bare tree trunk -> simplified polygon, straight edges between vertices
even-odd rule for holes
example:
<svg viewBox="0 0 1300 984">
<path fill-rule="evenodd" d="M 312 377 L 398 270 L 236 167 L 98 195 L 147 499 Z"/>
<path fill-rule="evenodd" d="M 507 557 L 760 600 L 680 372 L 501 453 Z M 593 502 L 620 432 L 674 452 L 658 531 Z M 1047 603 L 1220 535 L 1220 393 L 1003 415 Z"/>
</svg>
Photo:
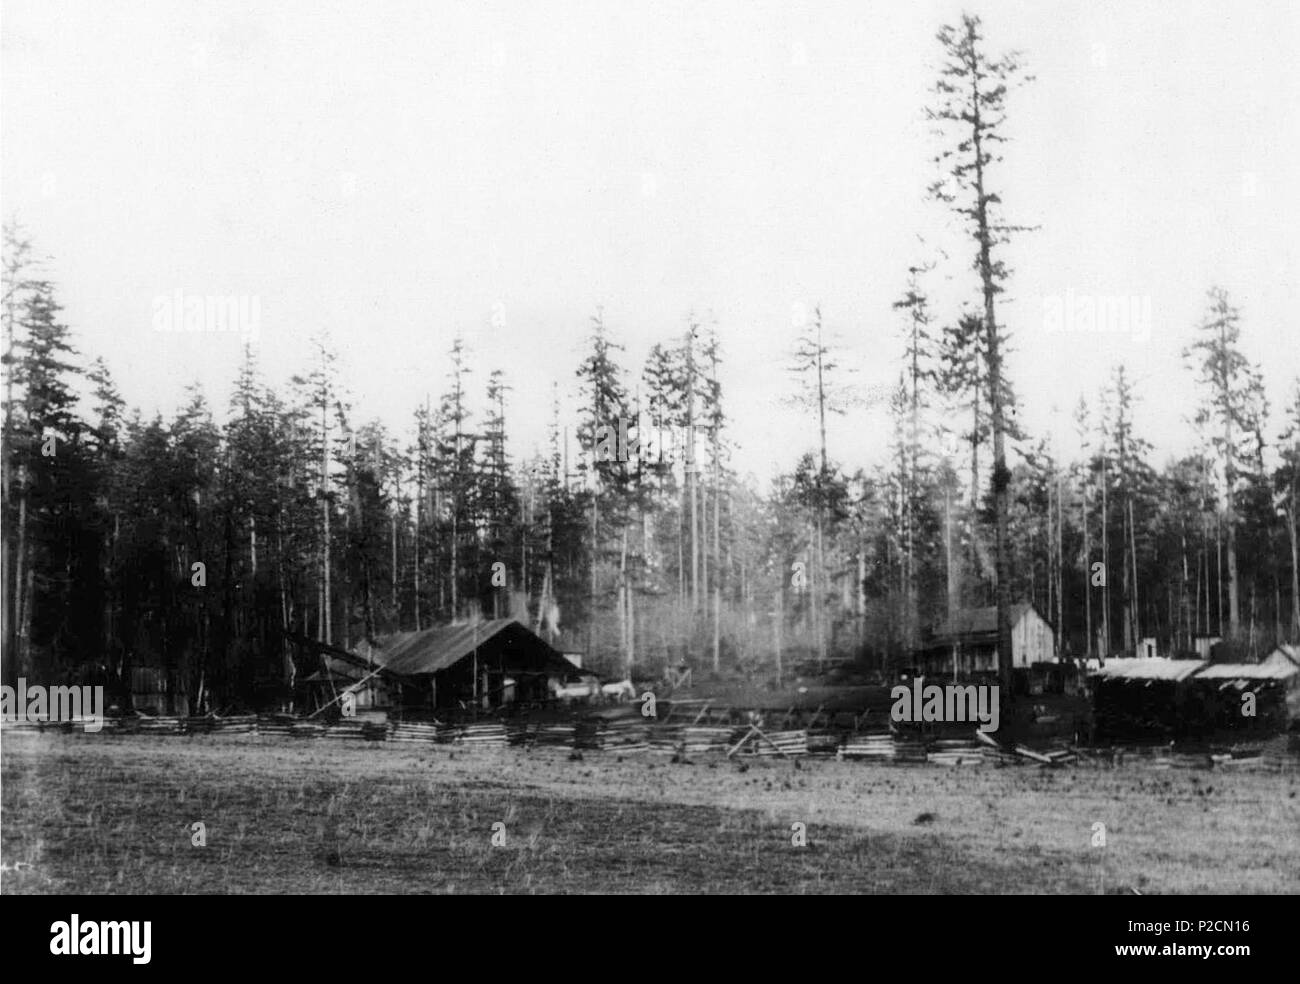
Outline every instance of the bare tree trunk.
<svg viewBox="0 0 1300 984">
<path fill-rule="evenodd" d="M 782 686 L 783 679 L 782 662 L 782 625 L 784 616 L 783 611 L 783 589 L 779 585 L 775 594 L 775 606 L 773 623 L 775 647 L 775 659 L 778 689 Z"/>
<path fill-rule="evenodd" d="M 1094 645 L 1091 582 L 1091 548 L 1089 532 L 1088 499 L 1088 462 L 1085 461 L 1081 500 L 1081 523 L 1084 559 L 1083 570 L 1086 617 L 1086 656 L 1092 658 Z"/>
<path fill-rule="evenodd" d="M 1061 497 L 1061 465 L 1055 465 L 1057 476 L 1057 521 L 1056 572 L 1057 614 L 1056 647 L 1059 654 L 1061 650 L 1061 639 L 1065 634 L 1065 555 L 1065 531 L 1062 526 L 1065 522 L 1065 503 Z"/>
<path fill-rule="evenodd" d="M 1141 628 L 1140 596 L 1139 592 L 1135 532 L 1135 527 L 1132 496 L 1130 495 L 1127 502 L 1128 508 L 1129 543 L 1132 568 L 1132 607 L 1133 631 L 1135 642 L 1140 643 L 1142 637 Z"/>
<path fill-rule="evenodd" d="M 414 625 L 415 631 L 421 631 L 421 619 L 420 596 L 421 592 L 420 575 L 422 561 L 421 538 L 424 491 L 423 464 L 421 460 L 417 472 L 417 499 L 414 525 L 413 576 L 413 593 Z"/>
<path fill-rule="evenodd" d="M 459 491 L 456 486 L 459 480 L 458 475 L 453 473 L 450 501 L 451 517 L 451 533 L 449 579 L 450 584 L 451 622 L 456 622 L 460 616 L 458 589 L 458 564 L 459 560 L 458 545 L 459 536 L 458 519 Z M 456 436 L 456 463 L 452 466 L 459 470 L 459 432 Z"/>
<path fill-rule="evenodd" d="M 698 534 L 699 525 L 698 510 L 698 473 L 696 464 L 695 403 L 694 324 L 690 324 L 686 341 L 687 351 L 687 491 L 690 503 L 690 527 L 691 575 L 690 595 L 692 612 L 697 613 L 699 608 L 700 548 Z"/>
<path fill-rule="evenodd" d="M 1109 619 L 1111 608 L 1109 590 L 1110 579 L 1108 511 L 1108 481 L 1105 448 L 1103 444 L 1102 454 L 1101 507 L 1102 511 L 1101 520 L 1102 546 L 1103 605 L 1102 610 L 1103 643 L 1101 655 L 1103 659 L 1109 657 L 1112 638 Z"/>
<path fill-rule="evenodd" d="M 1221 529 L 1217 514 L 1216 516 L 1215 529 L 1216 563 L 1216 601 L 1218 628 L 1218 636 L 1224 637 L 1223 606 L 1223 586 L 1222 575 L 1223 553 L 1221 543 Z"/>
<path fill-rule="evenodd" d="M 1180 648 L 1189 648 L 1191 639 L 1190 616 L 1187 592 L 1189 577 L 1189 569 L 1187 551 L 1187 541 L 1185 527 L 1180 532 L 1181 578 L 1179 592 L 1178 632 L 1181 642 Z"/>
<path fill-rule="evenodd" d="M 950 489 L 945 485 L 944 501 L 945 509 L 945 529 L 944 540 L 945 562 L 947 592 L 946 605 L 947 614 L 951 618 L 959 604 L 958 591 L 955 581 L 955 573 L 952 557 L 952 506 Z M 860 561 L 859 574 L 860 585 L 865 579 L 865 570 L 863 565 Z"/>
<path fill-rule="evenodd" d="M 1294 485 L 1291 490 L 1290 507 L 1287 512 L 1288 521 L 1287 525 L 1290 542 L 1292 563 L 1291 568 L 1291 627 L 1293 640 L 1300 641 L 1300 547 L 1297 536 L 1297 495 Z"/>
<path fill-rule="evenodd" d="M 331 521 L 329 505 L 328 474 L 328 442 L 327 401 L 322 398 L 322 449 L 321 472 L 322 524 L 323 547 L 322 554 L 322 577 L 323 581 L 320 619 L 321 629 L 319 635 L 327 645 L 332 642 L 331 613 Z"/>
<path fill-rule="evenodd" d="M 809 580 L 811 587 L 811 600 L 813 608 L 819 665 L 824 664 L 826 657 L 826 636 L 824 624 L 824 613 L 822 609 L 822 596 L 821 583 L 825 569 L 822 514 L 819 504 L 816 526 L 816 550 L 817 562 Z"/>
<path fill-rule="evenodd" d="M 18 487 L 19 491 L 17 533 L 14 573 L 13 629 L 14 633 L 14 675 L 18 676 L 27 673 L 27 640 L 24 626 L 28 624 L 28 612 L 32 580 L 27 569 L 26 550 L 28 500 L 26 476 L 27 468 L 23 463 L 18 470 Z"/>
<path fill-rule="evenodd" d="M 630 665 L 630 651 L 629 628 L 627 617 L 627 529 L 625 525 L 622 530 L 620 563 L 617 595 L 618 615 L 620 626 L 620 647 L 625 665 Z"/>
<path fill-rule="evenodd" d="M 713 527 L 714 587 L 713 664 L 715 672 L 720 671 L 720 628 L 721 606 L 721 567 L 720 522 L 721 485 L 720 476 L 720 451 L 717 430 L 715 426 L 713 444 L 714 468 Z"/>
</svg>

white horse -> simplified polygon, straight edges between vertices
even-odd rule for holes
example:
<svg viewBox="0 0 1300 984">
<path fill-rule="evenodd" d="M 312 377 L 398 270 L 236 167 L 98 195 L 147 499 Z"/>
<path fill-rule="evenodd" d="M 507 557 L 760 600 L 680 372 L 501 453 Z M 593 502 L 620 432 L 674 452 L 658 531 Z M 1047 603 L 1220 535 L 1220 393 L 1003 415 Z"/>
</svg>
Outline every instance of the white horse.
<svg viewBox="0 0 1300 984">
<path fill-rule="evenodd" d="M 621 681 L 602 685 L 601 693 L 606 700 L 617 703 L 621 703 L 625 701 L 632 701 L 636 699 L 636 690 L 629 677 L 628 678 Z"/>
<path fill-rule="evenodd" d="M 576 683 L 567 683 L 556 681 L 552 682 L 551 691 L 553 697 L 568 702 L 578 699 L 588 699 L 600 695 L 600 685 L 592 679 L 585 679 Z"/>
</svg>

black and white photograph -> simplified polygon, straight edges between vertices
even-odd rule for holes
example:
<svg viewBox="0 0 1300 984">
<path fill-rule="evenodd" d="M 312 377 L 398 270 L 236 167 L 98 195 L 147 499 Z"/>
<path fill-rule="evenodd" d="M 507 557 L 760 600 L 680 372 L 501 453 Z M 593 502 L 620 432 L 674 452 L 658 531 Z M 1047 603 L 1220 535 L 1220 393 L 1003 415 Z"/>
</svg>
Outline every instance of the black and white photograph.
<svg viewBox="0 0 1300 984">
<path fill-rule="evenodd" d="M 1232 897 L 1300 894 L 1300 72 L 1300 6 L 1280 0 L 700 0 L 696 2 L 0 0 L 0 213 L 3 219 L 0 895 L 72 897 L 27 945 L 34 953 L 148 964 L 162 924 L 105 921 L 121 896 L 627 895 L 1119 896 L 1121 922 L 1086 937 L 1113 965 L 1170 955 L 1248 970 L 1253 935 Z"/>
</svg>

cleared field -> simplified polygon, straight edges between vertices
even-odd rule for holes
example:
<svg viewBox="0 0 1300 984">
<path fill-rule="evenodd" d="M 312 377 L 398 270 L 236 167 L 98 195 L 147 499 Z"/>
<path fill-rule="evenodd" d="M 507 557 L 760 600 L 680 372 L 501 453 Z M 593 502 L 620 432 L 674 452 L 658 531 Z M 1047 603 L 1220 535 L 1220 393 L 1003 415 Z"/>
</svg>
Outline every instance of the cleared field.
<svg viewBox="0 0 1300 984">
<path fill-rule="evenodd" d="M 7 893 L 386 892 L 840 892 L 1195 893 L 1294 893 L 1300 891 L 1300 784 L 1298 775 L 1083 765 L 1066 769 L 912 766 L 826 761 L 749 761 L 743 769 L 718 757 L 673 764 L 659 756 L 587 752 L 584 760 L 570 760 L 565 750 L 463 749 L 220 737 L 109 737 L 24 734 L 3 739 L 0 808 L 0 890 Z M 190 823 L 205 823 L 206 847 L 191 846 Z M 806 824 L 808 847 L 793 846 L 791 825 Z M 1106 847 L 1091 846 L 1097 822 L 1105 823 Z M 495 823 L 504 823 L 505 846 L 492 845 Z"/>
</svg>

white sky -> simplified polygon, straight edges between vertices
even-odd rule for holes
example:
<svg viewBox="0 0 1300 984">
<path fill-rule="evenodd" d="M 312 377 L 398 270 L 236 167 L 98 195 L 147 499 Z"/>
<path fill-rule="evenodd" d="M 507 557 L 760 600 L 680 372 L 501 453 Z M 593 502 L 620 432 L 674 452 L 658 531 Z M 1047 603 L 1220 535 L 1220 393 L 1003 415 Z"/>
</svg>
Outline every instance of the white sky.
<svg viewBox="0 0 1300 984">
<path fill-rule="evenodd" d="M 0 210 L 19 219 L 47 254 L 82 352 L 105 357 L 130 403 L 170 414 L 195 379 L 221 414 L 241 354 L 238 335 L 155 333 L 152 306 L 157 295 L 256 295 L 261 306 L 260 356 L 267 379 L 280 384 L 305 364 L 312 331 L 326 328 L 335 343 L 359 420 L 376 416 L 405 434 L 415 404 L 442 391 L 452 335 L 465 332 L 479 393 L 491 368 L 504 368 L 514 388 L 509 419 L 516 456 L 543 444 L 553 379 L 570 396 L 590 317 L 599 304 L 637 374 L 648 346 L 683 331 L 688 310 L 714 312 L 724 346 L 726 403 L 741 466 L 763 476 L 817 442 L 813 419 L 787 406 L 792 306 L 820 303 L 864 389 L 896 377 L 901 317 L 891 310 L 923 233 L 952 257 L 931 280 L 939 317 L 953 318 L 971 252 L 936 205 L 924 201 L 934 143 L 922 118 L 939 53 L 933 33 L 962 10 L 953 3 L 396 3 L 119 3 L 6 0 L 0 6 Z M 1093 396 L 1117 360 L 1140 381 L 1139 427 L 1163 455 L 1187 447 L 1192 380 L 1179 359 L 1211 284 L 1227 286 L 1242 310 L 1246 350 L 1262 364 L 1275 409 L 1300 371 L 1296 269 L 1300 6 L 1290 2 L 1087 2 L 978 4 L 993 49 L 1022 48 L 1038 80 L 1011 98 L 1013 142 L 996 181 L 1015 220 L 1042 225 L 1007 254 L 1016 272 L 1001 314 L 1016 338 L 1012 369 L 1031 431 L 1046 434 L 1059 405 L 1062 434 L 1081 391 Z M 1045 331 L 1045 297 L 1149 297 L 1150 335 Z M 883 405 L 832 421 L 831 455 L 852 467 L 880 459 L 890 432 Z"/>
</svg>

